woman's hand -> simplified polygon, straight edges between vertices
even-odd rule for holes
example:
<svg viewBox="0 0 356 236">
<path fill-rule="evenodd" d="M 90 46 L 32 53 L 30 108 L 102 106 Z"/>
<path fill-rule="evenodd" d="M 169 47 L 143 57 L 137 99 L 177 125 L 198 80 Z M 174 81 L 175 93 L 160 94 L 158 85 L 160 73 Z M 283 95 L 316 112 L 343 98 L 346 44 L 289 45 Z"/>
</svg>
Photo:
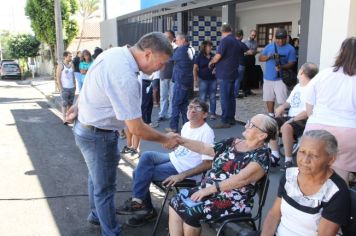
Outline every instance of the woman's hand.
<svg viewBox="0 0 356 236">
<path fill-rule="evenodd" d="M 216 190 L 215 186 L 208 186 L 210 187 L 203 188 L 193 194 L 192 194 L 190 198 L 194 201 L 200 201 L 205 197 L 210 195 L 216 192 Z"/>
</svg>

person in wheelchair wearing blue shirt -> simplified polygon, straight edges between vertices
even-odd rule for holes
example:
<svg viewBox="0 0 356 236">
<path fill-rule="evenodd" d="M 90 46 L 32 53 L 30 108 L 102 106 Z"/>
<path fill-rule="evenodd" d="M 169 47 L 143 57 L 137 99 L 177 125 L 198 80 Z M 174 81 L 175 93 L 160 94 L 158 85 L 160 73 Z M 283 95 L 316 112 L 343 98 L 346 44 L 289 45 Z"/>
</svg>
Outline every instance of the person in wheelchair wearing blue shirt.
<svg viewBox="0 0 356 236">
<path fill-rule="evenodd" d="M 278 107 L 275 111 L 275 119 L 278 124 L 282 138 L 285 157 L 284 169 L 288 168 L 293 166 L 292 157 L 293 145 L 295 141 L 303 134 L 306 123 L 308 116 L 306 112 L 305 99 L 305 91 L 306 87 L 309 82 L 318 72 L 318 66 L 313 63 L 308 62 L 302 65 L 297 75 L 299 82 L 293 89 L 286 102 Z M 273 166 L 277 166 L 280 159 L 279 153 L 279 149 L 277 140 L 271 140 L 269 144 L 272 151 L 271 162 Z M 287 116 L 284 116 L 286 109 L 289 109 Z"/>
</svg>

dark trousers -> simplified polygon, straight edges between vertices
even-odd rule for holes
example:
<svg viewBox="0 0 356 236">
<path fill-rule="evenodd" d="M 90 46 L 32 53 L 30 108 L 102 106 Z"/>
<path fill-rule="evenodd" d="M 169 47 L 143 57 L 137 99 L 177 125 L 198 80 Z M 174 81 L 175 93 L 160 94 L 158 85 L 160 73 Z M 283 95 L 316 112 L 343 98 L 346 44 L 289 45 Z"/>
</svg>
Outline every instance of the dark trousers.
<svg viewBox="0 0 356 236">
<path fill-rule="evenodd" d="M 244 77 L 242 81 L 242 86 L 241 86 L 244 92 L 250 92 L 252 87 L 253 73 L 253 72 L 255 68 L 255 62 L 256 64 L 255 56 L 249 55 L 247 56 L 245 56 L 245 72 Z"/>
<path fill-rule="evenodd" d="M 219 79 L 220 91 L 220 98 L 222 113 L 221 118 L 221 122 L 223 123 L 227 123 L 234 122 L 235 118 L 236 102 L 234 94 L 234 86 L 235 80 L 233 80 Z"/>
<path fill-rule="evenodd" d="M 151 118 L 153 106 L 153 89 L 151 85 L 151 81 L 146 80 L 142 80 L 142 101 L 141 105 L 142 117 L 143 121 L 147 124 L 150 124 L 151 122 Z"/>
<path fill-rule="evenodd" d="M 174 86 L 173 92 L 172 107 L 172 115 L 170 121 L 170 128 L 174 130 L 178 131 L 179 122 L 180 114 L 184 125 L 188 120 L 187 117 L 187 112 L 188 100 L 191 93 L 192 88 L 183 85 L 176 82 Z"/>
</svg>

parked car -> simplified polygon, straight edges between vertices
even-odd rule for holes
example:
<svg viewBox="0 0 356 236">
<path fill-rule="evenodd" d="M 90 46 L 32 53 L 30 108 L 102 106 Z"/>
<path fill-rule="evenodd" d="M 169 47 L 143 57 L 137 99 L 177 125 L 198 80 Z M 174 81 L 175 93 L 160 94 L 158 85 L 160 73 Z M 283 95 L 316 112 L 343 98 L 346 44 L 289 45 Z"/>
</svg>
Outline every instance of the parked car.
<svg viewBox="0 0 356 236">
<path fill-rule="evenodd" d="M 0 70 L 2 66 L 2 64 L 7 63 L 16 63 L 16 61 L 12 59 L 4 59 L 0 61 Z"/>
<path fill-rule="evenodd" d="M 1 67 L 0 71 L 1 79 L 10 78 L 14 78 L 21 79 L 21 72 L 20 68 L 18 64 L 14 62 L 4 62 Z"/>
</svg>

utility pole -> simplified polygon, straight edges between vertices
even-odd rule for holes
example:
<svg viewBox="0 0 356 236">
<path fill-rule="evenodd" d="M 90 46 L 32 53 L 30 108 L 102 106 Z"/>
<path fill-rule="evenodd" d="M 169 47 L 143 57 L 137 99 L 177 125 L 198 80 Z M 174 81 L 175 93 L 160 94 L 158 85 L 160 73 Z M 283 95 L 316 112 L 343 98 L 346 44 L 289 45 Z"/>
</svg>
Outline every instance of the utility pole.
<svg viewBox="0 0 356 236">
<path fill-rule="evenodd" d="M 64 51 L 63 35 L 62 28 L 62 22 L 61 11 L 60 0 L 54 0 L 54 7 L 55 17 L 56 37 L 56 49 L 57 64 L 61 63 L 62 56 Z M 59 92 L 59 87 L 56 80 L 56 72 L 55 74 L 56 68 L 54 68 L 55 87 L 55 91 L 58 92 Z"/>
</svg>

